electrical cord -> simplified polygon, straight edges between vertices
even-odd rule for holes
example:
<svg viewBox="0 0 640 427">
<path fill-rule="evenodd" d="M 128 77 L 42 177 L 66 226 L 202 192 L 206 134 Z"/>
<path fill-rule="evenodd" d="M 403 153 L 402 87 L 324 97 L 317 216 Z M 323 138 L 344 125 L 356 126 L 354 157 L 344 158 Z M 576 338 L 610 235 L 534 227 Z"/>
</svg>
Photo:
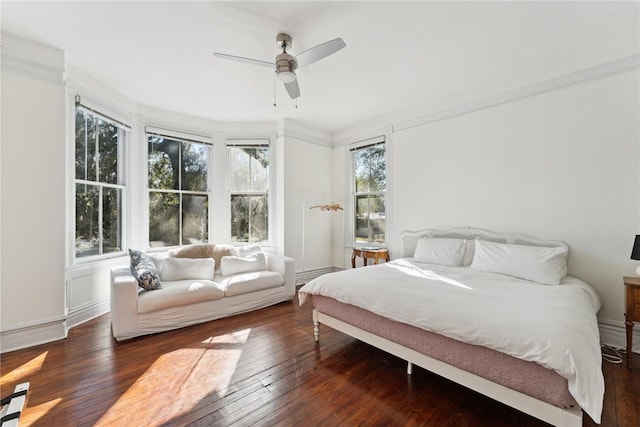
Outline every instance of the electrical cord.
<svg viewBox="0 0 640 427">
<path fill-rule="evenodd" d="M 601 345 L 601 351 L 603 360 L 615 364 L 621 364 L 624 358 L 623 354 L 627 353 L 624 349 L 616 348 L 606 345 Z"/>
</svg>

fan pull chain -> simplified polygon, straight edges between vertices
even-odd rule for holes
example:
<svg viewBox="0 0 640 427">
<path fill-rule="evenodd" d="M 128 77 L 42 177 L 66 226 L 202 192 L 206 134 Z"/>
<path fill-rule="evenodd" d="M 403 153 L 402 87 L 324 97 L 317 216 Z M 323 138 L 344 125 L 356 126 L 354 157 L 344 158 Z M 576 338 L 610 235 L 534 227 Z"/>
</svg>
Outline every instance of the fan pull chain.
<svg viewBox="0 0 640 427">
<path fill-rule="evenodd" d="M 274 70 L 273 79 L 273 106 L 276 107 L 276 73 Z"/>
</svg>

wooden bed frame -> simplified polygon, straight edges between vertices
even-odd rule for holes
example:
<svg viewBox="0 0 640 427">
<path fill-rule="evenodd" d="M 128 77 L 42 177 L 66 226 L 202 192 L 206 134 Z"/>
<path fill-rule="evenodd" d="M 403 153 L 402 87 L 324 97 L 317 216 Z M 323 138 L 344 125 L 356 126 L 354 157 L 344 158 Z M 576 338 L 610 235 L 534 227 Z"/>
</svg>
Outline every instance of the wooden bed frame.
<svg viewBox="0 0 640 427">
<path fill-rule="evenodd" d="M 561 408 L 496 383 L 381 337 L 314 309 L 313 316 L 315 341 L 319 343 L 319 325 L 323 324 L 407 361 L 407 372 L 410 376 L 414 364 L 443 377 L 553 425 L 567 427 L 581 427 L 583 414 L 581 408 Z M 402 233 L 403 243 L 403 256 L 412 256 L 417 240 L 423 236 L 473 239 L 477 237 L 487 240 L 507 243 L 526 244 L 538 246 L 567 246 L 562 242 L 541 240 L 518 234 L 501 234 L 481 229 L 466 227 L 468 228 L 438 229 L 431 229 Z"/>
</svg>

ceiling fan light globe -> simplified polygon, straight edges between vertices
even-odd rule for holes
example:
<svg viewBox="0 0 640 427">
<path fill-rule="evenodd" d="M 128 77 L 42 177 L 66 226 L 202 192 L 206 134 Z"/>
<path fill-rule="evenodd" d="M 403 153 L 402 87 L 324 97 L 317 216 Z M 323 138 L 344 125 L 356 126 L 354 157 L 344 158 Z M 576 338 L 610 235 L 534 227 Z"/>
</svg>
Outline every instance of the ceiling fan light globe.
<svg viewBox="0 0 640 427">
<path fill-rule="evenodd" d="M 277 74 L 278 79 L 282 82 L 285 83 L 289 83 L 293 82 L 296 78 L 296 74 L 290 71 L 282 71 Z"/>
</svg>

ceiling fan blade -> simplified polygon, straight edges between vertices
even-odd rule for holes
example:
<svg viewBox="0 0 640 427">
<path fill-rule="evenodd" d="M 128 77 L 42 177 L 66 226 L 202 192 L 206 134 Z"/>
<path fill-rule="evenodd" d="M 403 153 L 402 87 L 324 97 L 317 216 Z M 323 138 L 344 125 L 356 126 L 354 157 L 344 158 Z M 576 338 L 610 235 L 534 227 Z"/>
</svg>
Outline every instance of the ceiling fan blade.
<svg viewBox="0 0 640 427">
<path fill-rule="evenodd" d="M 275 65 L 275 63 L 264 61 L 243 57 L 225 54 L 214 52 L 213 55 L 215 57 L 241 62 L 267 67 L 273 68 Z"/>
<path fill-rule="evenodd" d="M 313 47 L 301 53 L 294 58 L 298 67 L 304 66 L 318 61 L 338 51 L 346 46 L 345 42 L 340 38 L 336 38 Z"/>
<path fill-rule="evenodd" d="M 297 79 L 296 79 L 291 82 L 287 83 L 284 83 L 285 88 L 289 95 L 291 99 L 295 99 L 299 97 L 300 97 L 300 91 Z"/>
</svg>

